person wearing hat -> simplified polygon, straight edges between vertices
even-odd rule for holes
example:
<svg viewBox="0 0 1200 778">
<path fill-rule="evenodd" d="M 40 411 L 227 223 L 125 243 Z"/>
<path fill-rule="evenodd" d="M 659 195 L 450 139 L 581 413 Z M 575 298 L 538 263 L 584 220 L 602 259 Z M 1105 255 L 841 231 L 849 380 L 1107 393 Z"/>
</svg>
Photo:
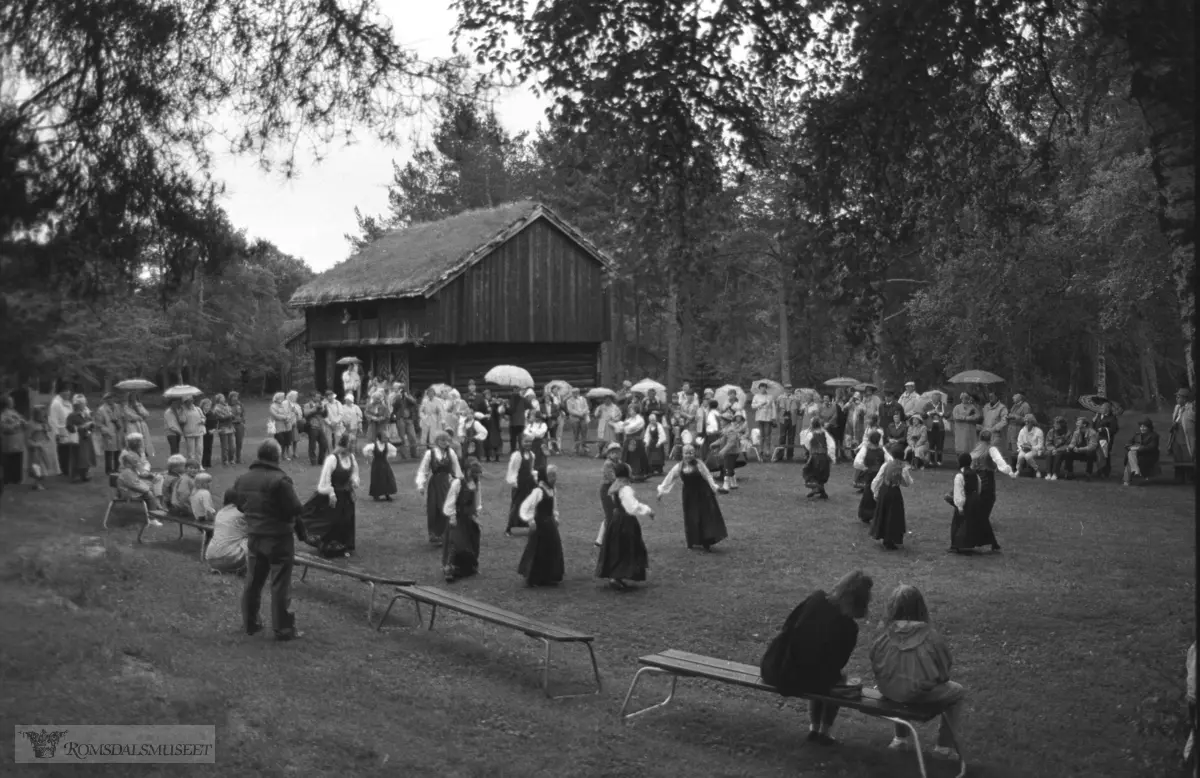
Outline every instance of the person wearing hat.
<svg viewBox="0 0 1200 778">
<path fill-rule="evenodd" d="M 905 383 L 905 387 L 898 400 L 905 413 L 906 417 L 910 417 L 915 415 L 922 411 L 922 402 L 920 396 L 916 391 L 916 386 L 915 382 L 910 380 Z"/>
<path fill-rule="evenodd" d="M 1160 456 L 1158 433 L 1154 431 L 1152 420 L 1145 418 L 1139 422 L 1139 431 L 1133 437 L 1127 447 L 1126 465 L 1124 470 L 1123 481 L 1123 486 L 1130 486 L 1133 477 L 1143 478 L 1156 467 Z"/>
<path fill-rule="evenodd" d="M 1169 434 L 1169 448 L 1176 463 L 1187 463 L 1194 462 L 1194 438 L 1196 426 L 1195 411 L 1191 390 L 1185 387 L 1178 390 L 1176 394 L 1176 405 L 1173 412 L 1172 423 Z M 1177 480 L 1181 480 L 1185 472 L 1181 469 L 1176 467 L 1175 472 Z"/>
<path fill-rule="evenodd" d="M 1076 419 L 1076 429 L 1072 435 L 1064 461 L 1066 468 L 1066 475 L 1068 479 L 1074 478 L 1073 466 L 1074 462 L 1079 461 L 1086 463 L 1086 479 L 1090 481 L 1097 459 L 1099 447 L 1099 437 L 1087 418 L 1081 416 Z"/>
<path fill-rule="evenodd" d="M 453 437 L 443 430 L 434 436 L 434 445 L 423 455 L 416 477 L 416 486 L 419 495 L 426 497 L 427 529 L 428 539 L 431 544 L 439 544 L 443 543 L 448 521 L 444 508 L 451 482 L 455 478 L 464 478 L 458 457 L 451 447 Z"/>
<path fill-rule="evenodd" d="M 518 444 L 518 450 L 511 453 L 505 480 L 512 489 L 510 507 L 505 534 L 511 537 L 513 528 L 525 526 L 520 516 L 520 508 L 525 499 L 537 484 L 536 470 L 534 466 L 535 455 L 532 449 L 534 437 L 523 433 Z"/>
<path fill-rule="evenodd" d="M 888 424 L 892 423 L 894 418 L 895 414 L 899 413 L 901 422 L 905 421 L 908 415 L 902 405 L 896 401 L 894 390 L 884 388 L 883 393 L 883 400 L 879 411 L 881 423 Z"/>
<path fill-rule="evenodd" d="M 1028 471 L 1030 476 L 1042 477 L 1036 460 L 1044 454 L 1044 433 L 1036 424 L 1036 418 L 1031 412 L 1024 415 L 1024 425 L 1018 434 L 1016 444 L 1017 450 L 1015 462 L 1015 467 L 1019 476 Z"/>
</svg>

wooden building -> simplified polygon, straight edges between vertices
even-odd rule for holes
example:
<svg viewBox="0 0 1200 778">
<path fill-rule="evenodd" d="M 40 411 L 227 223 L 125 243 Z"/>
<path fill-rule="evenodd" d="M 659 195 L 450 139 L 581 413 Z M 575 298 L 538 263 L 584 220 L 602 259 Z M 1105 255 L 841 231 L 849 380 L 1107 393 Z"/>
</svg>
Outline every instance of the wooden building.
<svg viewBox="0 0 1200 778">
<path fill-rule="evenodd" d="M 609 339 L 611 320 L 608 279 L 614 263 L 603 252 L 542 204 L 524 201 L 459 214 L 450 218 L 390 232 L 296 291 L 290 304 L 305 311 L 316 388 L 341 390 L 341 358 L 354 355 L 364 362 L 364 371 L 389 372 L 418 392 L 438 381 L 462 388 L 470 378 L 482 385 L 484 372 L 496 364 L 514 364 L 528 369 L 538 385 L 557 378 L 583 388 L 600 385 L 600 346 Z"/>
</svg>

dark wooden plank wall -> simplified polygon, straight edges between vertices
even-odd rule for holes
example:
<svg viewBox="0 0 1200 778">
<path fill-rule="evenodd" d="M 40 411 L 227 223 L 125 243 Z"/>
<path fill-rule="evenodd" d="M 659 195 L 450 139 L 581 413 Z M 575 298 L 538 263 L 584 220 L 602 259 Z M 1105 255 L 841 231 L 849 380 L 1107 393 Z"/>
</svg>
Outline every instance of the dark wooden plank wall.
<svg viewBox="0 0 1200 778">
<path fill-rule="evenodd" d="M 524 368 L 532 374 L 539 394 L 543 385 L 550 380 L 561 379 L 583 389 L 591 388 L 599 384 L 599 344 L 589 343 L 569 344 L 482 344 L 459 347 L 445 346 L 414 348 L 410 356 L 411 386 L 420 391 L 435 383 L 449 383 L 461 390 L 465 389 L 468 380 L 475 379 L 482 389 L 484 376 L 489 369 L 500 364 L 513 364 Z"/>
<path fill-rule="evenodd" d="M 355 302 L 307 309 L 306 314 L 309 341 L 312 346 L 320 346 L 398 345 L 412 342 L 420 338 L 426 327 L 426 302 L 424 298 L 406 298 L 397 300 L 386 300 L 370 303 L 379 316 L 373 320 L 356 320 L 360 310 Z M 343 310 L 349 310 L 352 320 L 348 323 L 342 324 Z"/>
</svg>

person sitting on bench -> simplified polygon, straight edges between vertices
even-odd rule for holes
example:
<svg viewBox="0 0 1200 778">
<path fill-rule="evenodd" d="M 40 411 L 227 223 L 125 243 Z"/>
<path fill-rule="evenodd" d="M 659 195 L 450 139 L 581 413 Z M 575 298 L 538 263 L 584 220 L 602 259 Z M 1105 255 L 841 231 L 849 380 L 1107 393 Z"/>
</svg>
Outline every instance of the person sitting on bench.
<svg viewBox="0 0 1200 778">
<path fill-rule="evenodd" d="M 237 504 L 237 492 L 229 488 L 224 495 L 224 505 L 216 514 L 212 539 L 205 550 L 205 559 L 213 570 L 220 572 L 243 574 L 245 570 L 248 544 L 248 528 L 244 515 Z"/>
<path fill-rule="evenodd" d="M 950 680 L 952 660 L 947 643 L 931 623 L 927 606 L 919 590 L 913 586 L 901 584 L 890 595 L 886 607 L 883 632 L 872 645 L 870 654 L 872 666 L 879 690 L 886 699 L 905 704 L 952 703 L 941 723 L 934 755 L 956 759 L 954 734 L 957 730 L 961 701 L 965 694 L 963 686 Z M 895 725 L 895 735 L 888 748 L 911 751 L 907 728 Z"/>
<path fill-rule="evenodd" d="M 159 500 L 162 488 L 162 475 L 152 473 L 148 459 L 144 455 L 144 441 L 141 433 L 130 433 L 126 439 L 126 447 L 119 456 L 118 491 L 122 499 L 143 501 L 152 514 L 162 512 L 161 504 Z M 155 526 L 163 526 L 157 518 L 151 516 L 149 523 Z"/>
<path fill-rule="evenodd" d="M 1148 417 L 1139 422 L 1139 432 L 1135 434 L 1127 447 L 1126 465 L 1124 470 L 1123 485 L 1129 487 L 1132 477 L 1145 478 L 1147 473 L 1152 473 L 1158 462 L 1160 454 L 1158 434 L 1154 431 L 1152 422 Z"/>
<path fill-rule="evenodd" d="M 1047 481 L 1057 481 L 1064 468 L 1071 438 L 1071 434 L 1065 417 L 1060 415 L 1055 417 L 1052 424 L 1044 437 L 1044 451 L 1049 458 L 1048 472 L 1045 477 Z"/>
<path fill-rule="evenodd" d="M 794 609 L 762 658 L 760 665 L 762 680 L 771 685 L 783 696 L 802 696 L 807 693 L 826 695 L 845 680 L 844 669 L 857 643 L 858 627 L 856 620 L 866 618 L 874 580 L 860 570 L 846 574 L 827 595 L 822 589 L 814 592 Z M 829 734 L 839 708 L 828 702 L 809 700 L 810 730 L 807 740 L 822 745 L 833 745 L 837 742 Z"/>
<path fill-rule="evenodd" d="M 1026 414 L 1024 418 L 1024 425 L 1018 433 L 1016 442 L 1017 450 L 1014 465 L 1019 476 L 1028 471 L 1030 476 L 1041 477 L 1036 460 L 1043 455 L 1044 437 L 1042 430 L 1036 426 L 1036 417 L 1032 414 Z"/>
<path fill-rule="evenodd" d="M 1097 459 L 1097 455 L 1099 448 L 1099 437 L 1097 432 L 1092 428 L 1089 420 L 1081 416 L 1076 419 L 1076 429 L 1072 435 L 1065 458 L 1066 478 L 1074 478 L 1073 466 L 1075 462 L 1084 462 L 1086 466 L 1086 478 L 1090 481 Z"/>
</svg>

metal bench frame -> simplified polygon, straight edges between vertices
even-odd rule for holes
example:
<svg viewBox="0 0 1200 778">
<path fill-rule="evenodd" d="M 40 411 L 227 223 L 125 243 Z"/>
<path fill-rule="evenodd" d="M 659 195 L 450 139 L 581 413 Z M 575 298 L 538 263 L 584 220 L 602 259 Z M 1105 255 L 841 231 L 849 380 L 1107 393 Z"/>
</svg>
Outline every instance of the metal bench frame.
<svg viewBox="0 0 1200 778">
<path fill-rule="evenodd" d="M 669 661 L 675 658 L 663 654 L 639 657 L 639 663 L 644 664 L 635 673 L 619 713 L 622 723 L 628 723 L 631 719 L 667 705 L 674 699 L 678 680 L 683 676 L 743 686 L 763 691 L 775 691 L 772 687 L 760 681 L 757 685 L 742 684 L 713 674 L 668 669 L 647 663 L 653 661 Z M 926 713 L 915 714 L 912 720 L 880 713 L 854 705 L 858 700 L 822 695 L 801 695 L 796 698 L 821 701 L 856 710 L 875 718 L 880 718 L 907 729 L 911 736 L 921 776 L 927 778 L 926 766 L 919 733 L 913 721 L 921 723 L 940 717 L 950 733 L 959 757 L 960 769 L 956 778 L 965 778 L 967 765 L 958 736 L 944 712 L 930 716 Z M 671 679 L 671 686 L 665 698 L 660 702 L 626 713 L 640 680 L 647 675 L 668 675 Z M 864 690 L 864 699 L 882 699 L 874 694 L 865 693 L 872 690 Z M 739 665 L 754 670 L 757 674 L 757 668 Z M 722 662 L 728 665 L 738 665 L 731 662 Z M 702 657 L 716 662 L 710 657 Z"/>
<path fill-rule="evenodd" d="M 293 555 L 293 565 L 303 567 L 300 581 L 304 583 L 309 569 L 313 568 L 354 579 L 366 585 L 368 590 L 367 617 L 368 625 L 374 625 L 374 605 L 376 598 L 376 585 L 390 585 L 401 587 L 414 585 L 415 581 L 404 579 L 377 575 L 360 569 L 350 568 L 344 568 L 320 558 L 301 553 Z"/>
<path fill-rule="evenodd" d="M 191 527 L 201 533 L 201 541 L 199 553 L 200 560 L 203 562 L 206 549 L 209 542 L 208 533 L 212 532 L 213 526 L 192 520 L 172 515 L 161 511 L 153 517 L 161 521 L 172 521 L 178 526 L 178 535 L 176 541 L 183 540 L 184 527 Z M 150 515 L 147 511 L 145 523 L 139 528 L 136 542 L 139 544 L 143 543 L 142 537 L 144 532 L 150 525 Z"/>
<path fill-rule="evenodd" d="M 140 499 L 132 499 L 121 496 L 118 484 L 117 476 L 111 474 L 108 476 L 109 486 L 111 491 L 110 498 L 102 523 L 102 528 L 108 531 L 108 524 L 111 512 L 116 504 L 137 504 L 142 507 L 144 520 L 147 525 L 150 519 L 149 509 L 145 501 Z"/>
<path fill-rule="evenodd" d="M 571 637 L 557 637 L 529 628 L 539 624 L 531 619 L 522 619 L 530 624 L 521 624 L 509 617 L 524 618 L 495 607 L 496 614 L 484 615 L 474 608 L 475 603 L 444 590 L 419 586 L 398 587 L 376 628 L 379 632 L 396 601 L 402 597 L 410 599 L 415 607 L 418 627 L 424 623 L 421 611 L 422 601 L 431 606 L 428 630 L 432 631 L 436 618 L 438 606 L 497 625 L 520 631 L 528 637 L 542 641 L 545 649 L 542 665 L 541 691 L 550 699 L 555 700 L 595 696 L 602 692 L 602 683 L 592 643 L 595 637 L 578 633 Z M 560 695 L 550 694 L 550 672 L 553 643 L 583 643 L 588 650 L 595 682 L 595 690 L 590 692 Z M 446 602 L 445 598 L 460 600 L 459 604 Z M 546 624 L 546 628 L 569 631 Z"/>
</svg>

